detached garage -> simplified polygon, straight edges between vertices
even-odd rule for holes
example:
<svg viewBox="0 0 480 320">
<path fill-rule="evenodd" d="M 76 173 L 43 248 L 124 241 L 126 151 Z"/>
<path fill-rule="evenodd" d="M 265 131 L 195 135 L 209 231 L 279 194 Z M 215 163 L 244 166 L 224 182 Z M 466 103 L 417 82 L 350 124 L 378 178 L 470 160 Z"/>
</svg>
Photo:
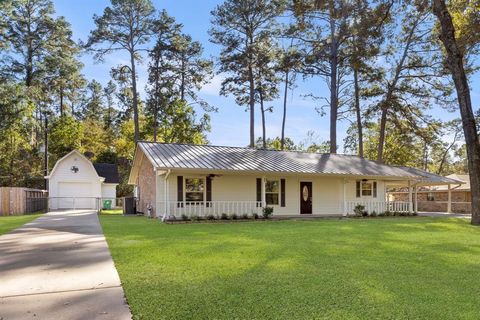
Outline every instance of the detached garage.
<svg viewBox="0 0 480 320">
<path fill-rule="evenodd" d="M 116 188 L 119 182 L 118 173 L 116 165 L 110 164 L 94 164 L 77 150 L 73 150 L 65 156 L 58 160 L 51 172 L 46 178 L 49 180 L 49 203 L 50 209 L 96 209 L 101 200 L 109 199 L 114 200 L 116 197 Z"/>
</svg>

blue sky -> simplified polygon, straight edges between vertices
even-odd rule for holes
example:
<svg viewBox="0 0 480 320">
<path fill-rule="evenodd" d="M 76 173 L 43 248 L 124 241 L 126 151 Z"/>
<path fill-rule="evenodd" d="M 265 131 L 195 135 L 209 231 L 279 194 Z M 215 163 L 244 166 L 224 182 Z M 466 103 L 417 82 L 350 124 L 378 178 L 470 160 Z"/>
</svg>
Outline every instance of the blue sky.
<svg viewBox="0 0 480 320">
<path fill-rule="evenodd" d="M 244 107 L 236 105 L 232 97 L 223 97 L 219 96 L 221 76 L 215 76 L 212 82 L 203 88 L 200 94 L 206 101 L 218 107 L 219 112 L 211 114 L 212 131 L 206 135 L 211 144 L 235 146 L 247 146 L 249 141 L 249 116 Z M 329 96 L 328 90 L 320 79 L 308 79 L 304 81 L 299 79 L 297 87 L 289 96 L 286 135 L 298 142 L 305 139 L 308 131 L 313 131 L 323 140 L 328 140 L 329 130 L 328 116 L 320 117 L 315 108 L 316 103 L 301 96 L 311 92 L 318 96 Z M 153 0 L 155 7 L 159 10 L 164 9 L 179 22 L 184 25 L 184 31 L 203 44 L 206 57 L 218 56 L 220 48 L 209 42 L 208 30 L 210 26 L 210 10 L 223 1 L 215 0 L 190 1 L 186 0 Z M 57 14 L 64 16 L 71 24 L 75 40 L 87 40 L 90 30 L 94 29 L 93 14 L 101 15 L 109 1 L 101 0 L 54 0 Z M 127 63 L 127 56 L 120 54 L 112 54 L 101 64 L 94 63 L 92 56 L 85 55 L 81 58 L 85 66 L 83 72 L 87 79 L 95 79 L 105 85 L 110 78 L 109 74 L 111 67 Z M 274 107 L 273 113 L 267 114 L 267 136 L 272 137 L 279 136 L 280 132 L 282 116 L 282 103 L 280 99 L 271 103 Z M 480 104 L 480 93 L 478 89 L 480 82 L 480 76 L 478 72 L 472 80 L 472 97 L 475 108 Z M 433 116 L 445 119 L 451 119 L 459 116 L 458 112 L 452 114 L 435 107 L 431 112 Z M 143 89 L 146 83 L 146 61 L 139 68 L 139 86 L 143 96 Z M 349 124 L 345 121 L 338 124 L 338 142 L 341 146 L 347 128 Z M 259 112 L 256 113 L 256 137 L 261 135 L 261 121 Z"/>
</svg>

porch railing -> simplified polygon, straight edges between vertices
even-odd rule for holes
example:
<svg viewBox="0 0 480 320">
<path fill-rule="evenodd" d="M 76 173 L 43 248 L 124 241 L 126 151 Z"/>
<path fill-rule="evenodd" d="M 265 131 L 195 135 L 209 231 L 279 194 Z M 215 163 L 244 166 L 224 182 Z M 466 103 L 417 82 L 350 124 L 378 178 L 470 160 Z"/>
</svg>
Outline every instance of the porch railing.
<svg viewBox="0 0 480 320">
<path fill-rule="evenodd" d="M 364 206 L 366 211 L 370 213 L 374 211 L 377 213 L 382 213 L 387 211 L 394 212 L 409 212 L 409 202 L 402 202 L 396 201 L 392 202 L 382 201 L 347 201 L 346 206 L 346 214 L 354 214 L 354 210 L 357 205 L 361 205 Z"/>
<path fill-rule="evenodd" d="M 180 201 L 182 202 L 174 201 L 168 201 L 166 202 L 157 202 L 156 210 L 158 218 L 163 216 L 166 209 L 166 218 L 179 218 L 183 215 L 190 217 L 194 216 L 205 217 L 209 215 L 213 215 L 219 217 L 223 214 L 227 214 L 229 215 L 234 214 L 241 215 L 246 214 L 251 215 L 255 213 L 260 215 L 262 212 L 262 201 L 210 201 L 196 202 Z"/>
</svg>

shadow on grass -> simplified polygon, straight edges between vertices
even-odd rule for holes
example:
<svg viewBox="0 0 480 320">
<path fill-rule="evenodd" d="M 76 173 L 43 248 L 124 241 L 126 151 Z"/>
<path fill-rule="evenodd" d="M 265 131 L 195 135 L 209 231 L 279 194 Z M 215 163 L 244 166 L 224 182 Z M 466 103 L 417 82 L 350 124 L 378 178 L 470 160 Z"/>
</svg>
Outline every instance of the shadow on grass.
<svg viewBox="0 0 480 320">
<path fill-rule="evenodd" d="M 105 217 L 101 220 L 130 304 L 135 315 L 147 319 L 163 314 L 167 318 L 322 318 L 337 319 L 360 318 L 366 319 L 377 318 L 472 318 L 480 309 L 471 297 L 477 294 L 480 281 L 469 276 L 471 270 L 480 266 L 478 229 L 461 220 L 429 218 L 402 218 L 361 220 L 285 221 L 270 223 L 202 224 L 168 225 L 138 217 Z"/>
</svg>

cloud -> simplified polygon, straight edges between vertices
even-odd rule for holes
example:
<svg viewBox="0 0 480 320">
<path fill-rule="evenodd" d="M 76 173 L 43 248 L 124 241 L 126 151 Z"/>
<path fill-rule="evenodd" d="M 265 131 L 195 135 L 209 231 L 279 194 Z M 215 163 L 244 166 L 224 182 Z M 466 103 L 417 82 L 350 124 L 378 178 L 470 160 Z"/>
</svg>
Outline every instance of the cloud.
<svg viewBox="0 0 480 320">
<path fill-rule="evenodd" d="M 219 93 L 221 88 L 221 84 L 224 79 L 224 77 L 220 75 L 216 75 L 212 78 L 211 82 L 202 87 L 201 91 L 199 92 L 206 95 L 215 96 L 219 96 Z"/>
</svg>

